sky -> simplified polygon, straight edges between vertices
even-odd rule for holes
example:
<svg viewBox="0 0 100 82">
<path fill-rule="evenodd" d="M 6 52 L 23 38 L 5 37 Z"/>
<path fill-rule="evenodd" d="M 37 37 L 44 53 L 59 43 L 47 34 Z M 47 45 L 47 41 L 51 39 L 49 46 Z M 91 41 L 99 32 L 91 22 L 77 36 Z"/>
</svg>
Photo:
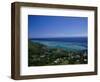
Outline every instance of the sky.
<svg viewBox="0 0 100 82">
<path fill-rule="evenodd" d="M 39 15 L 28 15 L 28 38 L 47 38 L 62 37 L 86 37 L 88 33 L 87 34 L 88 30 L 88 18 L 86 17 L 78 17 L 62 16 L 49 16 L 43 15 L 45 16 Z"/>
</svg>

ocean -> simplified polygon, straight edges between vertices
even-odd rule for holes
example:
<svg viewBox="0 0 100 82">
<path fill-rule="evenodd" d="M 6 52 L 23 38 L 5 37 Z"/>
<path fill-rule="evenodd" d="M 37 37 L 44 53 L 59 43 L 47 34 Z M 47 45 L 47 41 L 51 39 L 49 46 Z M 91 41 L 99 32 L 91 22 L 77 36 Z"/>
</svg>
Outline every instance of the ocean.
<svg viewBox="0 0 100 82">
<path fill-rule="evenodd" d="M 33 42 L 35 42 L 48 46 L 50 48 L 60 48 L 74 50 L 87 50 L 88 46 L 88 38 L 86 37 L 65 37 L 67 38 L 63 37 L 65 38 L 59 37 L 61 38 L 33 38 L 29 39 Z"/>
</svg>

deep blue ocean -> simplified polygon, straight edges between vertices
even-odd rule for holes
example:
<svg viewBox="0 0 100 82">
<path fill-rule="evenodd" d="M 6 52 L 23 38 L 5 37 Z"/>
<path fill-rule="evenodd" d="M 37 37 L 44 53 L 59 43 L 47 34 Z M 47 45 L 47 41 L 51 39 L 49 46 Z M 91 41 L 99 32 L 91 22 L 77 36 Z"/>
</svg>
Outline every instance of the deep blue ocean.
<svg viewBox="0 0 100 82">
<path fill-rule="evenodd" d="M 65 49 L 78 50 L 87 50 L 88 44 L 88 38 L 86 37 L 69 37 L 65 38 L 35 38 L 29 39 L 33 42 L 35 42 L 48 46 L 50 48 L 61 48 Z"/>
</svg>

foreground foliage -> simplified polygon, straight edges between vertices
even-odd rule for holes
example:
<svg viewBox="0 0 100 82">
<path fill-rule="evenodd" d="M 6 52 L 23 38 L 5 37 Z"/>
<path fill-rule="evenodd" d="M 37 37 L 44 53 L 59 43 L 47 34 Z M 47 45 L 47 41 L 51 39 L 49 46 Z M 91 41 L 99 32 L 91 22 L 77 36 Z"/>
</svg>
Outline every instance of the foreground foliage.
<svg viewBox="0 0 100 82">
<path fill-rule="evenodd" d="M 34 42 L 29 41 L 28 44 L 28 66 L 38 66 L 53 65 L 59 65 L 74 64 L 87 64 L 87 50 L 79 50 L 81 51 L 76 50 L 72 50 L 57 48 L 50 48 L 42 44 Z"/>
</svg>

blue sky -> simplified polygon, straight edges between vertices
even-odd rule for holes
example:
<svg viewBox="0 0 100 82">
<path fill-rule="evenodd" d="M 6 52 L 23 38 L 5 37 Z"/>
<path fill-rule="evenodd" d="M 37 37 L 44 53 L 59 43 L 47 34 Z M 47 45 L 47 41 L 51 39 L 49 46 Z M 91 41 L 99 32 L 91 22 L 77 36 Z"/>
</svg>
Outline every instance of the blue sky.
<svg viewBox="0 0 100 82">
<path fill-rule="evenodd" d="M 87 35 L 88 29 L 87 31 L 88 27 L 88 18 L 86 17 L 71 17 L 67 16 L 69 17 L 65 16 L 49 16 L 33 15 L 28 15 L 28 37 L 31 38 L 44 38 L 59 37 L 86 37 Z"/>
</svg>

